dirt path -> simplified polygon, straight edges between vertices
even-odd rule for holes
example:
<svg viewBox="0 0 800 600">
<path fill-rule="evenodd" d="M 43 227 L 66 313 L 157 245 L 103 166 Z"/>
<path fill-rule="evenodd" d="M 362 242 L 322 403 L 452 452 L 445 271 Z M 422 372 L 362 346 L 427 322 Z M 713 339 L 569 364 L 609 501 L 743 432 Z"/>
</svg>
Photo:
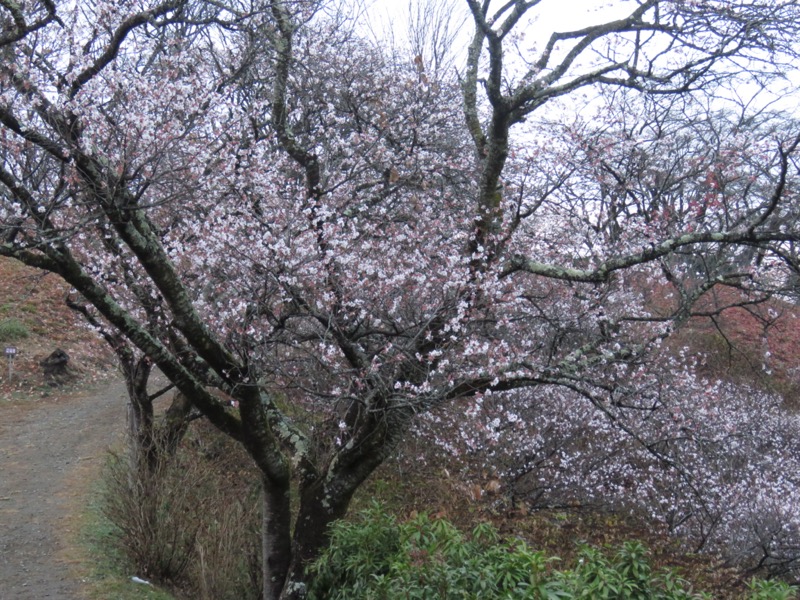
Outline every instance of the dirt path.
<svg viewBox="0 0 800 600">
<path fill-rule="evenodd" d="M 56 391 L 51 398 L 20 406 L 0 406 L 0 600 L 41 600 L 51 598 L 74 600 L 81 599 L 80 584 L 70 572 L 70 564 L 75 558 L 68 544 L 71 522 L 68 515 L 73 514 L 85 497 L 87 484 L 97 472 L 109 444 L 117 438 L 125 423 L 125 393 L 123 384 L 113 383 L 87 393 L 64 397 Z"/>
</svg>

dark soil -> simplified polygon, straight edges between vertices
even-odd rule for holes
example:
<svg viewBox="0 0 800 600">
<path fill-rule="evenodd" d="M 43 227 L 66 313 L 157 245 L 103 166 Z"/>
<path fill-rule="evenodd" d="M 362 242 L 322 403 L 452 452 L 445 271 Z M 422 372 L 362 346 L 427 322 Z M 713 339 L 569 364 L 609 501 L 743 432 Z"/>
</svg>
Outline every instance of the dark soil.
<svg viewBox="0 0 800 600">
<path fill-rule="evenodd" d="M 124 430 L 127 395 L 123 384 L 113 383 L 97 387 L 92 391 L 68 394 L 55 390 L 45 399 L 9 403 L 0 401 L 0 600 L 40 600 L 44 599 L 75 600 L 83 598 L 81 581 L 73 567 L 77 562 L 77 551 L 73 545 L 75 516 L 86 501 L 89 484 L 97 475 L 107 448 Z"/>
</svg>

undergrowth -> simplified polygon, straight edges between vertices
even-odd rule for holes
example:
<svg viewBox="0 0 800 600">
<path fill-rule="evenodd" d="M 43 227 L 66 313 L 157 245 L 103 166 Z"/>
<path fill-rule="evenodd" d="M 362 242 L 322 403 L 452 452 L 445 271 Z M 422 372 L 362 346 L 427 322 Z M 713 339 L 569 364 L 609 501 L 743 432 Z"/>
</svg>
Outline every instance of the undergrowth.
<svg viewBox="0 0 800 600">
<path fill-rule="evenodd" d="M 638 539 L 642 529 L 617 525 L 612 515 L 581 515 L 564 512 L 496 517 L 489 505 L 460 500 L 445 477 L 432 486 L 430 474 L 389 466 L 364 488 L 355 503 L 353 516 L 333 526 L 331 547 L 314 567 L 313 598 L 322 599 L 517 599 L 616 598 L 620 600 L 726 598 L 757 600 L 789 600 L 797 594 L 783 583 L 755 580 L 733 592 L 696 575 L 695 570 L 708 571 L 707 559 L 681 555 L 681 571 L 665 567 L 664 548 L 648 551 L 641 542 L 623 542 L 628 535 Z M 100 564 L 102 590 L 92 598 L 167 600 L 171 597 L 145 585 L 130 583 L 133 574 L 168 587 L 179 598 L 213 600 L 260 598 L 260 523 L 258 491 L 252 485 L 258 479 L 246 456 L 236 445 L 202 421 L 195 423 L 176 457 L 159 468 L 156 482 L 134 477 L 126 456 L 112 455 L 105 472 L 99 510 L 91 535 L 98 541 L 93 555 L 104 557 Z M 445 505 L 457 526 L 441 516 Z M 504 533 L 481 520 L 491 517 Z M 584 535 L 592 531 L 606 533 L 594 538 Z M 715 594 L 699 593 L 698 588 L 713 589 Z M 643 537 L 649 546 L 657 536 Z M 375 503 L 389 500 L 389 509 Z M 422 511 L 440 512 L 431 518 Z M 696 563 L 694 570 L 682 567 Z M 412 514 L 407 521 L 398 516 Z"/>
<path fill-rule="evenodd" d="M 81 524 L 80 544 L 85 558 L 82 565 L 85 571 L 83 579 L 89 586 L 85 589 L 88 600 L 176 600 L 172 594 L 149 583 L 140 583 L 133 579 L 134 574 L 128 560 L 121 551 L 117 542 L 119 532 L 103 513 L 102 502 L 107 493 L 100 480 L 91 494 L 91 499 L 81 517 Z"/>
<path fill-rule="evenodd" d="M 356 522 L 339 522 L 332 526 L 330 547 L 313 567 L 314 578 L 310 595 L 311 600 L 347 600 L 355 598 L 366 600 L 473 600 L 484 599 L 557 600 L 561 599 L 676 600 L 711 599 L 712 595 L 694 590 L 689 583 L 670 570 L 654 571 L 650 566 L 648 550 L 639 542 L 625 542 L 613 552 L 585 545 L 580 548 L 577 558 L 571 566 L 562 569 L 559 559 L 534 550 L 518 538 L 503 539 L 491 524 L 481 523 L 467 536 L 445 519 L 432 519 L 423 513 L 402 523 L 376 504 L 362 513 Z M 784 583 L 753 580 L 745 597 L 751 600 L 790 600 L 797 592 Z"/>
<path fill-rule="evenodd" d="M 208 426 L 201 425 L 193 428 L 176 456 L 165 460 L 152 473 L 133 469 L 126 455 L 111 454 L 104 473 L 100 509 L 109 529 L 104 545 L 123 558 L 129 572 L 169 588 L 178 597 L 196 600 L 256 600 L 260 594 L 260 509 L 258 490 L 251 485 L 254 480 L 247 458 L 235 444 L 212 432 Z"/>
</svg>

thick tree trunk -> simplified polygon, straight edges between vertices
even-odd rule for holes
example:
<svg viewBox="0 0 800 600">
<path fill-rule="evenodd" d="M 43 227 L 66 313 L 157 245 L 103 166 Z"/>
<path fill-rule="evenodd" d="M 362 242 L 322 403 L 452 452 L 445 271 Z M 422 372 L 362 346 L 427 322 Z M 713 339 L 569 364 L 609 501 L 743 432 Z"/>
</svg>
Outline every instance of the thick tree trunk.
<svg viewBox="0 0 800 600">
<path fill-rule="evenodd" d="M 326 485 L 324 480 L 316 480 L 305 489 L 301 490 L 300 507 L 295 523 L 295 529 L 292 541 L 291 563 L 289 567 L 286 582 L 280 600 L 304 600 L 307 595 L 307 566 L 317 558 L 329 544 L 329 527 L 335 521 L 345 516 L 354 492 L 357 486 L 340 486 L 335 483 Z"/>
<path fill-rule="evenodd" d="M 367 421 L 356 428 L 357 433 L 331 461 L 323 471 L 300 482 L 300 505 L 295 524 L 291 552 L 291 563 L 288 570 L 286 582 L 280 600 L 303 600 L 307 597 L 308 567 L 328 547 L 330 539 L 330 524 L 345 517 L 354 493 L 389 456 L 398 441 L 408 429 L 410 414 L 397 411 L 388 420 L 385 415 L 378 418 L 368 414 Z"/>
<path fill-rule="evenodd" d="M 291 559 L 291 528 L 290 490 L 289 485 L 276 484 L 264 475 L 262 479 L 263 495 L 263 505 L 262 538 L 263 558 L 262 562 L 263 574 L 263 596 L 265 600 L 279 600 L 287 580 Z"/>
</svg>

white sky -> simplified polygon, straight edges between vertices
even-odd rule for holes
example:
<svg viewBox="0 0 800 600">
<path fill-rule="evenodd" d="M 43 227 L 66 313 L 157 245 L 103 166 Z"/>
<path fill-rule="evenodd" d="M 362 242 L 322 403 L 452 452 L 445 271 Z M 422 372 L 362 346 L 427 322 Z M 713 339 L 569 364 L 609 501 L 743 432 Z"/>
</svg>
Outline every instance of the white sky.
<svg viewBox="0 0 800 600">
<path fill-rule="evenodd" d="M 624 17 L 637 7 L 635 0 L 542 0 L 540 4 L 529 12 L 533 17 L 524 26 L 525 40 L 525 51 L 534 45 L 541 50 L 553 31 L 570 31 Z M 466 16 L 459 35 L 460 39 L 456 45 L 465 52 L 474 31 L 466 0 L 363 0 L 366 5 L 366 15 L 374 34 L 380 36 L 382 32 L 393 32 L 395 39 L 402 40 L 408 29 L 409 3 L 414 2 L 448 2 Z M 773 107 L 800 113 L 800 69 L 788 74 L 788 80 L 782 83 L 776 82 L 770 86 L 771 93 L 762 93 L 763 99 L 757 104 L 763 104 L 768 98 L 776 102 Z M 737 91 L 743 96 L 756 94 L 756 87 L 740 86 Z M 495 0 L 494 6 L 505 5 L 505 0 Z"/>
<path fill-rule="evenodd" d="M 536 22 L 529 25 L 527 32 L 530 36 L 541 36 L 545 41 L 550 32 L 558 30 L 565 31 L 577 29 L 621 17 L 635 8 L 635 3 L 630 0 L 542 0 L 540 5 L 531 10 L 530 14 L 536 14 Z M 426 3 L 432 0 L 365 0 L 367 13 L 370 22 L 380 27 L 394 28 L 399 34 L 406 26 L 410 2 Z M 467 4 L 465 0 L 448 0 L 455 8 L 468 14 Z M 469 20 L 464 28 L 465 37 L 468 39 L 472 31 L 472 24 Z M 496 6 L 502 6 L 504 2 L 496 1 Z"/>
</svg>

